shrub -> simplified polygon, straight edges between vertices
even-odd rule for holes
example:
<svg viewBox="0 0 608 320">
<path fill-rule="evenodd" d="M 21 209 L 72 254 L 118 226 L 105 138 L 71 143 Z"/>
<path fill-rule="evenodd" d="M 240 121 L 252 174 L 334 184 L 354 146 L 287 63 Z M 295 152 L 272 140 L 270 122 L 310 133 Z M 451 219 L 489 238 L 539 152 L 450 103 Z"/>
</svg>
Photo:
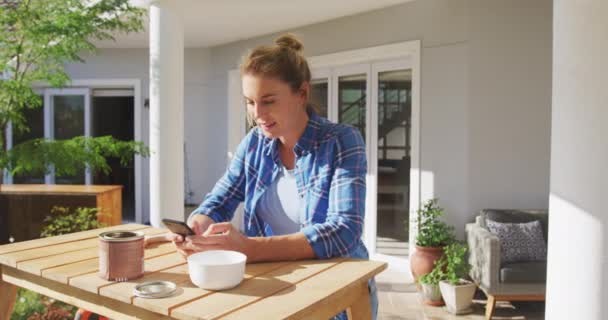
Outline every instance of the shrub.
<svg viewBox="0 0 608 320">
<path fill-rule="evenodd" d="M 438 206 L 438 199 L 431 199 L 424 204 L 422 209 L 418 211 L 417 221 L 418 223 L 418 233 L 416 239 L 416 245 L 426 247 L 441 247 L 449 244 L 454 241 L 455 236 L 454 235 L 453 227 L 438 219 L 444 215 L 444 209 Z"/>
<path fill-rule="evenodd" d="M 98 208 L 93 208 L 79 207 L 73 210 L 69 208 L 56 206 L 52 208 L 51 215 L 46 217 L 44 221 L 45 225 L 41 232 L 41 237 L 47 237 L 66 234 L 80 231 L 84 231 L 98 228 L 105 227 L 105 224 L 98 222 L 98 217 L 100 213 Z"/>
</svg>

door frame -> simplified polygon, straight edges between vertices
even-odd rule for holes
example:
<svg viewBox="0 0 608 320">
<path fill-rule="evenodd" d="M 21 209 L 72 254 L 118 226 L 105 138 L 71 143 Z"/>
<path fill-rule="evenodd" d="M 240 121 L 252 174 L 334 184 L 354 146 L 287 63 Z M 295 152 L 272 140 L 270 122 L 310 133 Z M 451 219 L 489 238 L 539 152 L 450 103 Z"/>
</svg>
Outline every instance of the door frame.
<svg viewBox="0 0 608 320">
<path fill-rule="evenodd" d="M 55 110 L 53 96 L 84 96 L 84 116 L 83 114 L 84 129 L 83 136 L 87 137 L 91 137 L 91 125 L 90 121 L 91 113 L 91 88 L 81 88 L 69 87 L 67 88 L 48 88 L 44 90 L 44 138 L 47 139 L 54 140 L 55 136 L 54 131 L 55 133 L 54 112 Z M 45 184 L 55 184 L 56 180 L 54 169 L 51 168 L 50 172 L 45 175 Z M 90 185 L 92 181 L 92 176 L 91 171 L 87 168 L 85 171 L 85 184 Z"/>
<path fill-rule="evenodd" d="M 113 88 L 118 89 L 132 89 L 134 93 L 134 140 L 146 142 L 147 138 L 142 126 L 144 105 L 143 101 L 141 80 L 136 78 L 127 78 L 123 79 L 115 78 L 107 78 L 95 79 L 83 78 L 81 79 L 72 79 L 71 83 L 71 87 L 86 87 L 93 89 Z M 135 223 L 144 223 L 147 217 L 144 216 L 143 189 L 143 164 L 144 158 L 139 155 L 135 155 L 134 160 L 135 182 Z M 149 210 L 147 210 L 148 215 L 149 215 Z"/>
<path fill-rule="evenodd" d="M 69 85 L 65 88 L 59 89 L 40 87 L 35 90 L 43 95 L 44 103 L 45 138 L 52 137 L 50 122 L 52 113 L 50 101 L 50 95 L 45 92 L 78 92 L 72 90 L 89 90 L 88 111 L 85 104 L 85 120 L 85 135 L 90 132 L 90 105 L 91 90 L 96 89 L 110 88 L 119 89 L 132 89 L 134 93 L 134 140 L 143 141 L 147 136 L 144 132 L 142 126 L 143 105 L 141 80 L 136 78 L 122 79 L 106 78 L 108 79 L 72 79 Z M 143 206 L 143 157 L 136 155 L 134 160 L 135 182 L 135 219 L 137 223 L 144 223 L 145 220 Z M 7 147 L 12 147 L 12 128 L 9 123 L 6 134 L 7 140 Z M 12 178 L 5 169 L 5 182 L 8 184 L 12 183 Z M 45 182 L 48 183 L 47 178 L 45 175 Z"/>
<path fill-rule="evenodd" d="M 417 81 L 414 78 L 414 73 L 413 58 L 410 56 L 400 59 L 388 61 L 375 62 L 371 64 L 371 109 L 371 121 L 373 125 L 370 131 L 370 141 L 374 141 L 374 146 L 369 150 L 370 154 L 369 158 L 372 159 L 368 164 L 373 179 L 372 192 L 374 193 L 373 206 L 373 212 L 377 212 L 378 172 L 378 99 L 379 85 L 378 78 L 378 74 L 382 72 L 388 71 L 408 69 L 412 69 L 412 119 L 415 108 L 414 103 L 414 85 Z M 374 218 L 370 219 L 370 224 L 367 231 L 371 238 L 374 239 L 373 243 L 369 243 L 369 247 L 370 255 L 375 259 L 389 262 L 395 264 L 408 264 L 403 259 L 378 253 L 376 248 L 377 240 L 377 213 Z M 414 168 L 414 146 L 414 137 L 413 133 L 414 129 L 414 121 L 412 120 L 411 147 L 410 154 L 411 168 Z M 418 209 L 417 205 L 413 206 L 409 204 L 409 226 L 408 234 L 412 234 L 412 219 L 414 215 L 411 211 L 415 208 L 414 212 Z M 412 189 L 412 181 L 410 181 L 408 193 L 411 199 Z M 408 252 L 412 253 L 412 241 L 408 239 L 409 247 Z M 404 266 L 400 266 L 400 270 L 404 270 Z M 409 170 L 411 175 L 412 169 Z"/>
</svg>

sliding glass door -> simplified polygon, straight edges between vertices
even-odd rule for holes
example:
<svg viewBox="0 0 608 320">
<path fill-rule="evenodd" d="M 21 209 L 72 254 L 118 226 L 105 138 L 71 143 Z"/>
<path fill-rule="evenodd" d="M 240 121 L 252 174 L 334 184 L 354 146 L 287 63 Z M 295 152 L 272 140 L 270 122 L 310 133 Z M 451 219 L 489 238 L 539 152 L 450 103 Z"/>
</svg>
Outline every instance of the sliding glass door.
<svg viewBox="0 0 608 320">
<path fill-rule="evenodd" d="M 408 60 L 396 60 L 385 62 L 380 62 L 343 66 L 318 70 L 313 70 L 311 97 L 312 101 L 328 101 L 327 111 L 321 114 L 334 122 L 352 125 L 360 131 L 366 143 L 366 148 L 368 165 L 365 226 L 364 239 L 368 248 L 372 254 L 389 256 L 398 259 L 407 259 L 408 249 L 409 188 L 411 136 L 412 70 Z"/>
<path fill-rule="evenodd" d="M 90 120 L 91 116 L 90 97 L 90 89 L 71 88 L 69 89 L 49 89 L 45 90 L 45 138 L 50 139 L 60 140 L 69 139 L 78 136 L 90 136 Z M 46 183 L 53 184 L 91 184 L 92 178 L 91 174 L 88 169 L 71 176 L 56 176 L 52 167 L 50 173 L 45 176 Z"/>
</svg>

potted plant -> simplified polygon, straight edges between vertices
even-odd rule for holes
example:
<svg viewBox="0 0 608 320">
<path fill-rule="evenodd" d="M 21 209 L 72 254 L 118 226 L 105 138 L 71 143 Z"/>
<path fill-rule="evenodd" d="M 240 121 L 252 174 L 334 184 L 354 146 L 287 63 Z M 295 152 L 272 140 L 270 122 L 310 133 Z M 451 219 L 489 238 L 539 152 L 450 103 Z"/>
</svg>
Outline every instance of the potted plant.
<svg viewBox="0 0 608 320">
<path fill-rule="evenodd" d="M 476 285 L 471 281 L 464 279 L 467 276 L 470 269 L 470 265 L 467 260 L 467 246 L 456 242 L 444 247 L 445 255 L 443 259 L 445 265 L 444 278 L 440 280 L 439 285 L 440 290 L 448 311 L 454 314 L 463 314 L 471 312 L 471 303 L 476 290 Z"/>
<path fill-rule="evenodd" d="M 454 236 L 453 227 L 438 219 L 444 214 L 444 209 L 438 206 L 438 199 L 432 199 L 424 203 L 422 210 L 418 210 L 417 221 L 417 226 L 418 232 L 416 238 L 416 247 L 411 257 L 411 271 L 414 278 L 416 280 L 423 275 L 431 272 L 435 266 L 435 262 L 443 256 L 443 247 L 454 241 Z"/>
<path fill-rule="evenodd" d="M 439 284 L 445 277 L 444 271 L 446 263 L 446 261 L 443 257 L 435 261 L 434 267 L 431 272 L 423 275 L 418 279 L 421 289 L 420 291 L 421 293 L 422 302 L 428 305 L 437 306 L 445 305 L 440 291 Z"/>
</svg>

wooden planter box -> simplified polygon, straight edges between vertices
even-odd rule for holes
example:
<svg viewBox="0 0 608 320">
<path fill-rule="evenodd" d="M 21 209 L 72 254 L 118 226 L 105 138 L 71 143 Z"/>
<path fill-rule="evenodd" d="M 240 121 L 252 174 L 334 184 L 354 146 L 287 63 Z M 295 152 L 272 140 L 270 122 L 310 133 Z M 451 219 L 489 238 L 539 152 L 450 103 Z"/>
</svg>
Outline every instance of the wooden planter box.
<svg viewBox="0 0 608 320">
<path fill-rule="evenodd" d="M 45 217 L 51 213 L 51 209 L 55 206 L 69 207 L 73 208 L 80 207 L 98 207 L 104 216 L 98 219 L 109 226 L 121 224 L 122 220 L 122 186 L 118 185 L 2 185 L 0 191 L 0 244 L 8 243 L 8 239 L 12 236 L 16 242 L 39 238 Z"/>
</svg>

